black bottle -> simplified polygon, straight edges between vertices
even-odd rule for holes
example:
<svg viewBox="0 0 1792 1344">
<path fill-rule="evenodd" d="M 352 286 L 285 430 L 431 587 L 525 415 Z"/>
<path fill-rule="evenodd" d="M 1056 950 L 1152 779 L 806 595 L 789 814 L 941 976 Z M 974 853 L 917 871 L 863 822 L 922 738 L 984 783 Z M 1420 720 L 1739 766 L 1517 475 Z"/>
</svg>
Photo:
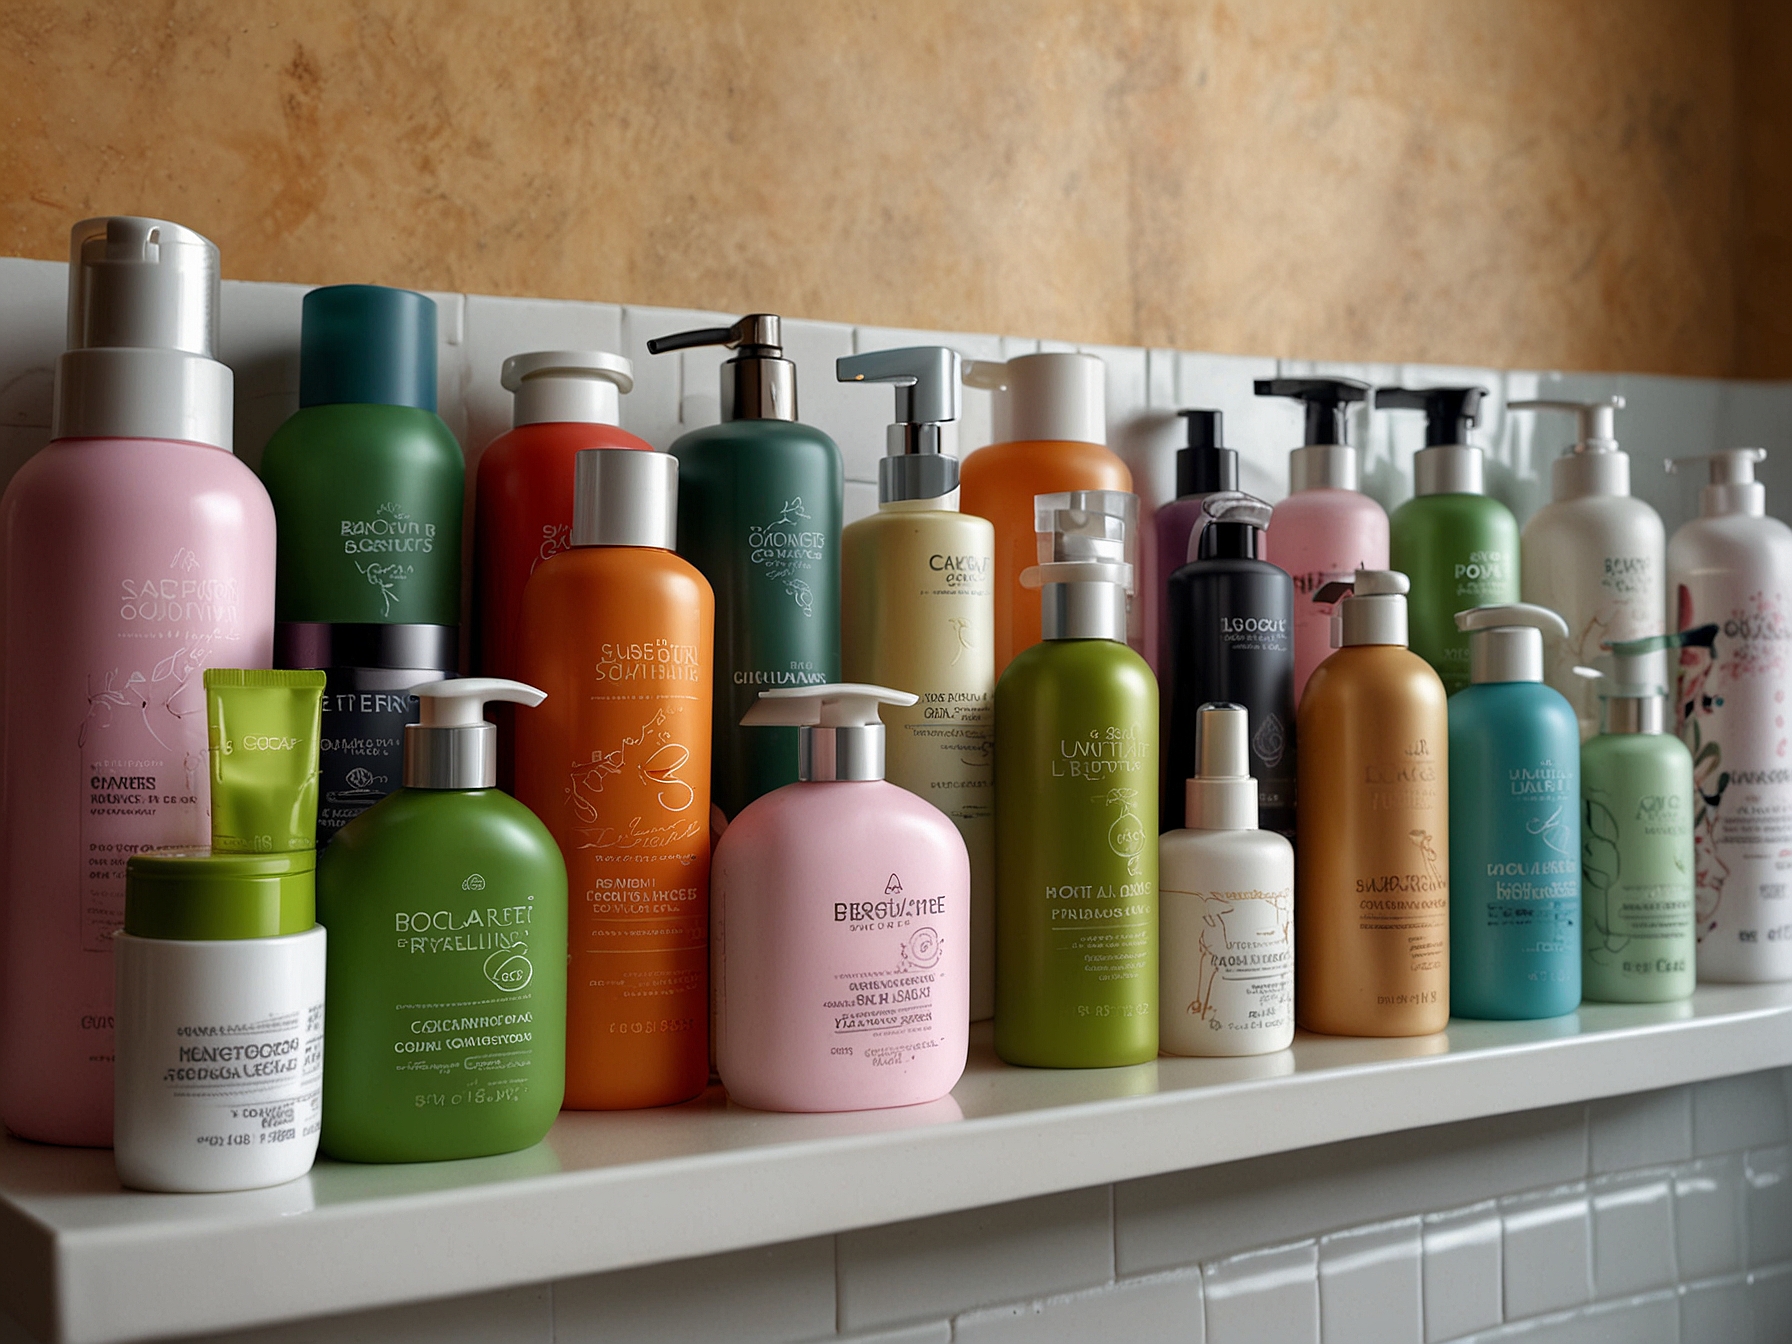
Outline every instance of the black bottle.
<svg viewBox="0 0 1792 1344">
<path fill-rule="evenodd" d="M 1261 827 L 1292 837 L 1295 829 L 1295 765 L 1292 620 L 1293 585 L 1287 572 L 1259 558 L 1271 510 L 1267 504 L 1241 492 L 1209 495 L 1204 506 L 1208 518 L 1199 543 L 1199 557 L 1178 569 L 1169 580 L 1166 611 L 1169 625 L 1169 662 L 1162 682 L 1169 707 L 1164 751 L 1165 778 L 1159 818 L 1163 831 L 1183 827 L 1185 782 L 1195 771 L 1198 708 L 1205 703 L 1227 702 L 1243 706 L 1249 712 L 1249 772 L 1258 780 Z"/>
</svg>

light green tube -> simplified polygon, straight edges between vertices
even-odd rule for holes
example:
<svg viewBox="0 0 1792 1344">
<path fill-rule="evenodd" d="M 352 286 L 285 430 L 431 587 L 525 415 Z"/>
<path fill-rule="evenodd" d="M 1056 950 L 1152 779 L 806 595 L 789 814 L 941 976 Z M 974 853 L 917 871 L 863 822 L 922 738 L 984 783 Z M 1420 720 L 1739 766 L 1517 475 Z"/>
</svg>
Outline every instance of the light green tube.
<svg viewBox="0 0 1792 1344">
<path fill-rule="evenodd" d="M 218 853 L 289 852 L 314 848 L 319 789 L 318 771 L 324 674 L 323 670 L 209 669 L 204 672 L 211 765 L 212 848 Z"/>
</svg>

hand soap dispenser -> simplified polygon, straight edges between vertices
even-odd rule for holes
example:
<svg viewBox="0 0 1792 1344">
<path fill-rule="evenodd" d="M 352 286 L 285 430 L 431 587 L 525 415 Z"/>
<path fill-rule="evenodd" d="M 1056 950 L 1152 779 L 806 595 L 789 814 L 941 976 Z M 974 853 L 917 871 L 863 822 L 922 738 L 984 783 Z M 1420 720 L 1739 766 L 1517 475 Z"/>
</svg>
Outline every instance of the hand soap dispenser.
<svg viewBox="0 0 1792 1344">
<path fill-rule="evenodd" d="M 920 698 L 914 706 L 886 706 L 887 779 L 940 808 L 957 826 L 971 856 L 972 1018 L 988 1018 L 994 1011 L 993 583 L 995 533 L 989 521 L 954 508 L 959 466 L 956 454 L 960 356 L 948 348 L 932 346 L 860 354 L 836 361 L 841 382 L 895 383 L 896 419 L 887 432 L 888 453 L 879 464 L 879 511 L 848 526 L 842 536 L 842 663 L 850 682 L 913 688 Z"/>
<path fill-rule="evenodd" d="M 1553 1018 L 1574 1010 L 1581 998 L 1580 911 L 1580 745 L 1578 721 L 1566 699 L 1542 682 L 1545 637 L 1566 638 L 1566 625 L 1556 613 L 1522 603 L 1476 607 L 1456 614 L 1456 625 L 1468 636 L 1472 684 L 1449 699 L 1450 895 L 1450 1009 L 1453 1016 L 1489 1019 Z"/>
<path fill-rule="evenodd" d="M 1614 438 L 1614 412 L 1625 404 L 1620 395 L 1593 402 L 1540 400 L 1509 402 L 1510 410 L 1551 409 L 1575 414 L 1579 427 L 1576 443 L 1553 462 L 1552 501 L 1531 517 L 1522 533 L 1522 600 L 1558 612 L 1569 626 L 1568 640 L 1546 654 L 1545 681 L 1575 705 L 1583 742 L 1598 729 L 1597 693 L 1572 669 L 1595 660 L 1604 641 L 1622 642 L 1663 632 L 1665 529 L 1651 506 L 1630 496 L 1630 461 Z"/>
<path fill-rule="evenodd" d="M 329 1157 L 360 1162 L 406 1162 L 485 1156 L 527 1147 L 543 1138 L 561 1106 L 564 1080 L 567 941 L 567 870 L 552 836 L 527 808 L 496 788 L 496 727 L 481 716 L 488 701 L 540 704 L 542 692 L 519 683 L 477 678 L 431 682 L 412 689 L 421 704 L 420 722 L 406 728 L 404 786 L 348 823 L 321 854 L 317 870 L 317 914 L 328 933 L 322 1149 Z"/>
<path fill-rule="evenodd" d="M 1220 410 L 1186 409 L 1177 413 L 1185 421 L 1186 445 L 1176 451 L 1176 498 L 1154 511 L 1151 527 L 1154 542 L 1143 549 L 1146 572 L 1140 586 L 1144 596 L 1143 608 L 1144 652 L 1154 672 L 1162 677 L 1169 660 L 1168 620 L 1165 611 L 1166 591 L 1172 575 L 1196 553 L 1196 539 L 1205 523 L 1203 504 L 1210 494 L 1238 490 L 1238 455 L 1235 449 L 1222 446 L 1223 416 Z"/>
<path fill-rule="evenodd" d="M 965 844 L 951 821 L 930 803 L 884 780 L 886 737 L 879 706 L 912 706 L 915 695 L 868 685 L 839 684 L 765 691 L 749 713 L 750 722 L 798 728 L 797 782 L 758 799 L 738 816 L 717 845 L 713 876 L 712 938 L 718 1071 L 732 1099 L 745 1106 L 778 1111 L 841 1111 L 920 1104 L 945 1096 L 961 1077 L 967 1056 L 969 1009 L 970 870 Z"/>
<path fill-rule="evenodd" d="M 702 329 L 649 340 L 651 354 L 719 344 L 738 352 L 721 365 L 722 424 L 694 429 L 671 445 L 680 463 L 679 549 L 707 578 L 715 595 L 717 627 L 711 800 L 723 823 L 755 798 L 794 780 L 794 734 L 786 729 L 743 725 L 747 711 L 765 688 L 818 685 L 838 681 L 840 653 L 839 551 L 843 509 L 843 467 L 838 447 L 826 434 L 797 420 L 796 367 L 783 354 L 779 316 L 752 313 L 729 327 Z"/>
<path fill-rule="evenodd" d="M 1765 457 L 1763 450 L 1743 447 L 1671 464 L 1709 463 L 1710 482 L 1702 491 L 1700 517 L 1679 527 L 1667 551 L 1668 573 L 1676 623 L 1681 630 L 1716 622 L 1717 634 L 1707 650 L 1682 652 L 1677 697 L 1679 732 L 1693 755 L 1698 796 L 1693 825 L 1698 867 L 1698 974 L 1700 981 L 1755 982 L 1792 979 L 1792 776 L 1788 705 L 1792 694 L 1792 529 L 1765 514 L 1765 487 L 1754 479 L 1754 465 Z"/>
<path fill-rule="evenodd" d="M 1484 387 L 1401 388 L 1384 386 L 1375 391 L 1376 408 L 1422 410 L 1426 418 L 1426 446 L 1413 456 L 1415 496 L 1396 508 L 1390 519 L 1390 565 L 1410 579 L 1409 613 L 1411 649 L 1436 669 L 1448 693 L 1455 694 L 1470 683 L 1469 636 L 1457 628 L 1455 613 L 1474 607 L 1515 604 L 1520 597 L 1519 528 L 1508 507 L 1484 493 L 1484 452 L 1467 441 L 1469 429 L 1478 423 Z"/>
<path fill-rule="evenodd" d="M 1290 397 L 1302 403 L 1305 411 L 1305 445 L 1290 452 L 1290 495 L 1277 505 L 1265 538 L 1264 559 L 1291 574 L 1294 592 L 1294 697 L 1298 705 L 1312 672 L 1331 652 L 1332 606 L 1311 600 L 1327 584 L 1348 580 L 1359 570 L 1382 571 L 1389 566 L 1389 522 L 1380 504 L 1361 492 L 1358 450 L 1347 444 L 1348 407 L 1367 398 L 1368 385 L 1340 378 L 1279 378 L 1254 382 L 1256 395 Z"/>
</svg>

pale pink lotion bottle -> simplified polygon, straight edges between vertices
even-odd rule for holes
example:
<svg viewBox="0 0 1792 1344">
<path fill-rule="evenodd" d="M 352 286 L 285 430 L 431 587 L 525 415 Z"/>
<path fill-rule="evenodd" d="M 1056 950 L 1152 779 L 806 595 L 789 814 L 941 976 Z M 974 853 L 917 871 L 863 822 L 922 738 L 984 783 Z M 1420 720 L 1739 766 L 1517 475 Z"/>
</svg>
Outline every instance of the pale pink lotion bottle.
<svg viewBox="0 0 1792 1344">
<path fill-rule="evenodd" d="M 799 726 L 799 781 L 763 796 L 742 811 L 722 835 L 713 859 L 711 939 L 718 1071 L 733 1101 L 767 1111 L 823 1112 L 905 1106 L 934 1101 L 948 1094 L 966 1067 L 969 1014 L 969 859 L 952 821 L 929 803 L 883 779 L 885 732 L 877 706 L 913 704 L 916 696 L 872 686 L 843 684 L 764 691 L 743 723 Z"/>
<path fill-rule="evenodd" d="M 256 475 L 232 454 L 232 373 L 216 359 L 220 256 L 212 242 L 175 223 L 117 216 L 84 221 L 72 231 L 68 349 L 57 363 L 52 443 L 22 466 L 0 500 L 0 641 L 0 1119 L 17 1136 L 54 1143 L 105 1146 L 112 1142 L 113 932 L 122 922 L 126 860 L 139 850 L 209 842 L 206 709 L 201 673 L 208 666 L 268 668 L 272 655 L 275 523 L 271 504 Z"/>
</svg>

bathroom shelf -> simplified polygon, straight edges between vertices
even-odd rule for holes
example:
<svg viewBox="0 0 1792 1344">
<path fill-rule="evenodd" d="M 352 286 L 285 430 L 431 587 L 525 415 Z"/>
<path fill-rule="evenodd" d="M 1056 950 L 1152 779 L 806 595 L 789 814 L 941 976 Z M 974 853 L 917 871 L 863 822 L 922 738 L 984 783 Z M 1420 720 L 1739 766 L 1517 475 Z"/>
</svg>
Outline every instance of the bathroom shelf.
<svg viewBox="0 0 1792 1344">
<path fill-rule="evenodd" d="M 994 1059 L 988 1023 L 974 1030 L 970 1068 L 950 1100 L 905 1110 L 809 1116 L 763 1114 L 730 1106 L 717 1089 L 685 1106 L 654 1111 L 563 1115 L 542 1146 L 505 1157 L 413 1166 L 363 1167 L 323 1162 L 305 1179 L 273 1190 L 214 1196 L 141 1195 L 118 1188 L 109 1154 L 0 1140 L 0 1307 L 37 1334 L 83 1344 L 247 1327 L 315 1314 L 391 1305 L 742 1248 L 1383 1133 L 1651 1089 L 1792 1064 L 1792 986 L 1703 987 L 1689 1004 L 1640 1007 L 1589 1006 L 1566 1018 L 1534 1023 L 1453 1022 L 1445 1035 L 1392 1042 L 1301 1036 L 1290 1053 L 1244 1060 L 1162 1060 L 1132 1068 L 1063 1072 L 1010 1069 Z"/>
</svg>

